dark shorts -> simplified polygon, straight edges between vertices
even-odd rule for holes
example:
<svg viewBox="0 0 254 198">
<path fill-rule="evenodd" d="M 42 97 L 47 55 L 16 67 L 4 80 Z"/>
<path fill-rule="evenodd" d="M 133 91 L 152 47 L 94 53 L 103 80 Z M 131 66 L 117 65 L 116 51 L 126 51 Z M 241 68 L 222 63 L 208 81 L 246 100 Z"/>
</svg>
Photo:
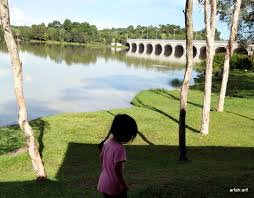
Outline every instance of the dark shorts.
<svg viewBox="0 0 254 198">
<path fill-rule="evenodd" d="M 115 196 L 111 195 L 103 194 L 104 196 L 104 198 L 127 198 L 127 191 L 123 191 L 122 193 L 118 195 L 113 195 Z"/>
</svg>

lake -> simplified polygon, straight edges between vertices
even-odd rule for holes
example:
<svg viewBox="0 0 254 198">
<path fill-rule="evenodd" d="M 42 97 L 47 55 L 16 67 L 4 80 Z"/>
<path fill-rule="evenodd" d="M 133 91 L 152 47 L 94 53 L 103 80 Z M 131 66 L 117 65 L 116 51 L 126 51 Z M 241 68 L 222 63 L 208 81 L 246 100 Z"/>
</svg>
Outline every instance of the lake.
<svg viewBox="0 0 254 198">
<path fill-rule="evenodd" d="M 172 63 L 163 63 L 155 61 L 143 59 L 127 57 L 124 51 L 118 52 L 109 48 L 101 49 L 90 49 L 82 47 L 72 46 L 63 46 L 36 44 L 24 44 L 20 47 L 20 56 L 23 63 L 24 87 L 24 91 L 29 117 L 30 120 L 39 117 L 66 112 L 79 112 L 105 110 L 115 108 L 126 108 L 131 107 L 130 100 L 140 91 L 144 89 L 162 88 L 171 90 L 176 88 L 178 80 L 182 80 L 184 73 L 184 67 L 180 65 L 176 65 Z M 1 126 L 17 123 L 17 107 L 14 92 L 14 88 L 9 56 L 5 47 L 1 44 L 0 49 L 0 123 Z M 196 77 L 198 72 L 194 70 L 192 76 Z M 193 84 L 193 77 L 190 83 Z"/>
</svg>

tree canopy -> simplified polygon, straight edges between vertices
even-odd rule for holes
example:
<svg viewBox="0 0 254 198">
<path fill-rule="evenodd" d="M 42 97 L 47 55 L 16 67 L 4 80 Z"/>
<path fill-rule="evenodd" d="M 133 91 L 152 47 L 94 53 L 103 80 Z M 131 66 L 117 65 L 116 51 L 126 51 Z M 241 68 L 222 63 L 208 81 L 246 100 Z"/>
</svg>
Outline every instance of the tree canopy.
<svg viewBox="0 0 254 198">
<path fill-rule="evenodd" d="M 241 10 L 240 15 L 239 27 L 238 36 L 237 35 L 238 40 L 244 43 L 254 43 L 254 2 L 250 0 L 242 0 Z M 218 9 L 219 19 L 224 22 L 226 22 L 230 27 L 232 14 L 234 8 L 235 0 L 219 0 Z"/>
<path fill-rule="evenodd" d="M 23 41 L 34 40 L 46 41 L 50 40 L 55 41 L 65 42 L 90 43 L 100 43 L 109 44 L 112 42 L 118 42 L 122 43 L 126 42 L 127 38 L 160 39 L 168 39 L 185 40 L 185 28 L 177 25 L 169 24 L 162 24 L 158 26 L 143 26 L 139 25 L 135 27 L 132 24 L 125 28 L 115 28 L 98 30 L 98 28 L 94 25 L 92 25 L 87 22 L 72 22 L 70 19 L 66 19 L 62 24 L 60 21 L 54 20 L 46 25 L 45 23 L 38 24 L 34 24 L 31 26 L 12 26 L 12 30 L 14 34 L 15 38 Z M 205 29 L 198 31 L 194 32 L 194 39 L 201 40 L 205 39 Z M 219 40 L 220 38 L 220 32 L 216 30 L 216 39 Z M 0 41 L 3 40 L 2 30 L 0 30 Z"/>
</svg>

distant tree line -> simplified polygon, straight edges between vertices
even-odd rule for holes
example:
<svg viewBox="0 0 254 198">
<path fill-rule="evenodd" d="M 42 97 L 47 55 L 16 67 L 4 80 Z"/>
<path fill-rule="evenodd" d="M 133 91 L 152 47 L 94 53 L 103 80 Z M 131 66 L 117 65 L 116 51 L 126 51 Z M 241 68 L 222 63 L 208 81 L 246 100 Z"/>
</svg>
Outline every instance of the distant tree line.
<svg viewBox="0 0 254 198">
<path fill-rule="evenodd" d="M 86 22 L 73 22 L 67 18 L 63 23 L 56 20 L 47 24 L 43 23 L 39 24 L 34 24 L 31 26 L 12 26 L 12 30 L 14 35 L 17 40 L 26 41 L 32 40 L 47 41 L 71 42 L 84 43 L 98 43 L 109 44 L 113 42 L 117 42 L 124 43 L 127 38 L 160 39 L 185 39 L 185 28 L 176 25 L 166 24 L 168 25 L 150 26 L 143 26 L 139 25 L 135 27 L 131 25 L 126 28 L 115 28 L 99 30 L 95 25 L 92 25 Z M 205 39 L 205 30 L 204 30 L 194 32 L 194 39 L 201 40 Z M 220 32 L 216 30 L 216 39 L 219 40 L 220 38 Z M 3 32 L 0 28 L 0 41 L 3 41 Z"/>
</svg>

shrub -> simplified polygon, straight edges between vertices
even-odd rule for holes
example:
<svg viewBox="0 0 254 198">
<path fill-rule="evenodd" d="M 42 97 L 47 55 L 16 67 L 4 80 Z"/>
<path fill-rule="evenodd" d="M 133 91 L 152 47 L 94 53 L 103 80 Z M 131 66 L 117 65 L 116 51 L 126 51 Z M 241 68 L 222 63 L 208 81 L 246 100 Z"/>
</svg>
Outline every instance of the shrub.
<svg viewBox="0 0 254 198">
<path fill-rule="evenodd" d="M 253 58 L 246 55 L 237 54 L 233 54 L 232 59 L 231 57 L 230 65 L 232 69 L 248 69 L 253 70 L 254 68 L 254 62 Z"/>
<path fill-rule="evenodd" d="M 254 57 L 251 57 L 247 55 L 239 54 L 234 53 L 231 58 L 230 63 L 230 68 L 233 69 L 239 69 L 243 70 L 245 69 L 254 71 Z M 225 54 L 223 53 L 217 53 L 219 54 L 215 54 L 214 58 L 213 67 L 213 72 L 216 74 L 220 73 L 223 71 L 224 59 Z M 198 64 L 201 65 L 204 69 L 205 67 L 205 60 Z"/>
<path fill-rule="evenodd" d="M 214 72 L 217 72 L 223 70 L 224 61 L 225 57 L 225 54 L 223 53 L 217 53 L 219 54 L 215 54 L 213 64 L 213 68 Z"/>
<path fill-rule="evenodd" d="M 177 79 L 179 78 L 174 78 L 176 79 L 173 79 L 170 83 L 172 87 L 176 88 L 180 88 L 182 86 L 183 82 L 184 81 Z"/>
</svg>

